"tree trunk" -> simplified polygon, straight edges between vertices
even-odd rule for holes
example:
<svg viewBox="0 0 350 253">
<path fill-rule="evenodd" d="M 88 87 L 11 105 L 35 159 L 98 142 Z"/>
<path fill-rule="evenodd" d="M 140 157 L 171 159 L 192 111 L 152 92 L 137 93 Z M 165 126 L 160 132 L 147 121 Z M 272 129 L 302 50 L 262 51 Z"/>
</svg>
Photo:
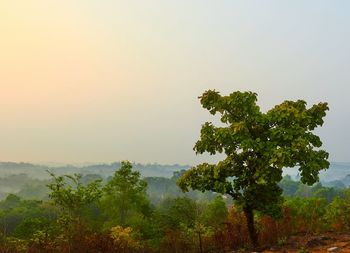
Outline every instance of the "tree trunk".
<svg viewBox="0 0 350 253">
<path fill-rule="evenodd" d="M 258 237 L 257 232 L 254 225 L 254 215 L 253 210 L 251 207 L 247 207 L 243 209 L 246 218 L 249 235 L 251 242 L 253 247 L 256 248 L 259 246 L 258 243 Z"/>
<path fill-rule="evenodd" d="M 203 253 L 202 240 L 201 233 L 199 230 L 198 234 L 199 240 L 199 247 L 200 253 Z"/>
</svg>

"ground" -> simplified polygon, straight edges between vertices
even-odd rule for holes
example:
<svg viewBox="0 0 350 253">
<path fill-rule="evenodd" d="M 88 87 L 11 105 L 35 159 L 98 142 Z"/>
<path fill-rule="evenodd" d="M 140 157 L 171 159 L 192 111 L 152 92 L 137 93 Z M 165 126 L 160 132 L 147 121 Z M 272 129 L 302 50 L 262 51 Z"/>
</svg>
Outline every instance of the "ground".
<svg viewBox="0 0 350 253">
<path fill-rule="evenodd" d="M 326 233 L 318 235 L 309 235 L 303 234 L 292 236 L 284 242 L 280 242 L 280 245 L 271 247 L 266 247 L 263 249 L 256 251 L 256 252 L 269 253 L 278 253 L 276 252 L 285 253 L 325 253 L 329 252 L 350 253 L 350 233 L 333 233 Z M 236 252 L 255 252 L 251 251 L 233 251 Z"/>
<path fill-rule="evenodd" d="M 350 233 L 345 234 L 343 233 L 325 233 L 325 234 L 313 236 L 305 235 L 299 235 L 290 237 L 285 243 L 285 244 L 278 247 L 273 247 L 267 250 L 262 251 L 265 253 L 279 252 L 302 253 L 314 253 L 329 252 L 333 252 L 350 253 Z M 333 251 L 329 250 L 333 247 Z"/>
</svg>

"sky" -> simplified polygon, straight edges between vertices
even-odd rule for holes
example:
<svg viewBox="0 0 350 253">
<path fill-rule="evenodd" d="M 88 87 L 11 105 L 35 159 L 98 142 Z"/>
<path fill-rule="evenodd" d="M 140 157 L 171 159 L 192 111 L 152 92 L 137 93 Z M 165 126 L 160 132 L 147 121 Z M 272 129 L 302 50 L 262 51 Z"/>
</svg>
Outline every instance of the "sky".
<svg viewBox="0 0 350 253">
<path fill-rule="evenodd" d="M 110 162 L 122 160 L 129 160 L 143 163 L 192 164 L 213 159 L 208 156 L 196 156 L 192 149 L 199 136 L 201 124 L 212 119 L 210 114 L 201 107 L 198 98 L 206 89 L 216 89 L 224 95 L 237 90 L 257 92 L 258 103 L 264 111 L 285 100 L 304 99 L 310 105 L 321 101 L 329 103 L 330 110 L 323 126 L 316 131 L 323 141 L 323 148 L 330 152 L 330 161 L 349 161 L 350 125 L 350 2 L 345 0 L 325 1 L 319 0 L 301 1 L 267 0 L 245 1 L 223 0 L 219 1 L 199 0 L 132 0 L 128 1 L 108 0 L 32 0 L 0 0 L 0 161 L 8 161 L 42 163 L 52 162 L 63 163 Z"/>
</svg>

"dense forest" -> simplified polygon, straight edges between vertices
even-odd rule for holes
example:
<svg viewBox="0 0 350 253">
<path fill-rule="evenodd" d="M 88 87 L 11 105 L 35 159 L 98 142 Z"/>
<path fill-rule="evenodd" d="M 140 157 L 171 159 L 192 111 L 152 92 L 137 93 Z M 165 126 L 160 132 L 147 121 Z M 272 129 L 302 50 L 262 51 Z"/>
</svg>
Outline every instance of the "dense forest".
<svg viewBox="0 0 350 253">
<path fill-rule="evenodd" d="M 123 162 L 113 175 L 106 178 L 97 174 L 50 175 L 50 178 L 45 180 L 31 179 L 24 174 L 8 177 L 1 181 L 11 183 L 26 182 L 17 194 L 8 194 L 0 203 L 1 252 L 227 252 L 249 247 L 250 243 L 242 210 L 234 204 L 230 197 L 207 191 L 203 193 L 198 191 L 182 192 L 176 183 L 184 171 L 176 171 L 171 178 L 159 177 L 141 177 L 140 173 L 133 168 L 131 163 Z M 320 182 L 309 187 L 287 174 L 278 185 L 282 188 L 285 199 L 283 206 L 283 214 L 278 220 L 266 215 L 257 216 L 256 225 L 259 231 L 259 239 L 262 245 L 283 245 L 289 236 L 300 233 L 305 234 L 316 234 L 328 231 L 348 231 L 350 227 L 350 190 L 345 187 L 325 187 Z"/>
</svg>

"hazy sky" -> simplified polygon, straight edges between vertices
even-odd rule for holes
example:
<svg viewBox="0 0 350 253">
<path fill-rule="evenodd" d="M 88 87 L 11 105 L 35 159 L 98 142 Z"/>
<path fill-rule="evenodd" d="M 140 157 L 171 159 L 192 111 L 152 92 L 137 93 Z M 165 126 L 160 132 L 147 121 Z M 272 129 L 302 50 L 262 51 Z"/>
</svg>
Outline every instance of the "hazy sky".
<svg viewBox="0 0 350 253">
<path fill-rule="evenodd" d="M 332 161 L 349 161 L 350 123 L 350 1 L 309 1 L 297 0 L 253 1 L 157 0 L 122 1 L 112 0 L 32 0 L 0 0 L 0 161 L 55 162 L 108 162 L 127 159 L 140 162 L 179 163 L 193 164 L 208 158 L 195 155 L 192 148 L 199 135 L 200 126 L 204 121 L 211 120 L 209 113 L 202 109 L 197 98 L 204 91 L 209 88 L 218 90 L 225 94 L 237 90 L 250 90 L 258 93 L 260 106 L 265 110 L 286 99 L 304 99 L 310 104 L 321 101 L 329 102 L 330 109 L 325 124 L 318 132 L 324 142 L 324 148 L 330 152 Z"/>
</svg>

